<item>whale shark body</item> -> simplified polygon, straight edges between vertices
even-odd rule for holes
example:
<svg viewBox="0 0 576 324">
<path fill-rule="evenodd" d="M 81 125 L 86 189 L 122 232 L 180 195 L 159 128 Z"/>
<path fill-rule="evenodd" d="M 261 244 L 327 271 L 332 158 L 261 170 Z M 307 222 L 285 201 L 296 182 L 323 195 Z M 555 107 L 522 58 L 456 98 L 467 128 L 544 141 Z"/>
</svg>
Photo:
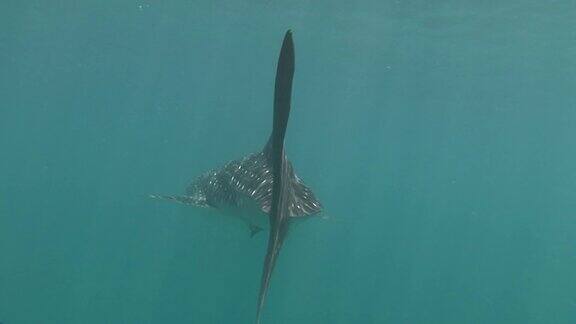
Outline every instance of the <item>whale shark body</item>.
<svg viewBox="0 0 576 324">
<path fill-rule="evenodd" d="M 267 217 L 269 226 L 268 246 L 264 262 L 257 308 L 256 323 L 260 323 L 261 315 L 275 264 L 292 219 L 301 218 L 318 214 L 323 208 L 313 193 L 296 174 L 284 151 L 284 141 L 290 110 L 292 85 L 295 63 L 294 46 L 291 31 L 287 31 L 282 44 L 278 62 L 275 83 L 272 132 L 262 151 L 250 154 L 240 159 L 229 162 L 222 167 L 202 174 L 188 186 L 184 195 L 176 196 L 151 196 L 155 198 L 169 200 L 192 206 L 230 211 L 240 216 L 248 224 L 252 236 L 263 229 Z M 246 210 L 253 217 L 246 217 Z"/>
</svg>

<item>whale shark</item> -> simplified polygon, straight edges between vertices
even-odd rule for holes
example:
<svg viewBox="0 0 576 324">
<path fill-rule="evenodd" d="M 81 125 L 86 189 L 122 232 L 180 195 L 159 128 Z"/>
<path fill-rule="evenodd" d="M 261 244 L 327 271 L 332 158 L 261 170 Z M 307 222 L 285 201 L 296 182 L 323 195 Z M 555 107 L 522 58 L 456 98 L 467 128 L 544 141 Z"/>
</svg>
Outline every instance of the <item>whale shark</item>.
<svg viewBox="0 0 576 324">
<path fill-rule="evenodd" d="M 152 198 L 168 200 L 197 207 L 214 209 L 236 215 L 248 225 L 252 237 L 266 227 L 269 228 L 267 251 L 265 256 L 257 305 L 256 324 L 260 323 L 263 309 L 275 264 L 292 220 L 315 215 L 322 211 L 322 206 L 312 191 L 295 172 L 292 164 L 287 158 L 284 147 L 284 142 L 290 111 L 293 79 L 295 67 L 295 53 L 292 33 L 289 29 L 284 36 L 277 65 L 274 91 L 272 132 L 262 150 L 229 162 L 220 168 L 205 172 L 189 184 L 184 195 L 169 196 L 165 195 L 151 195 Z"/>
</svg>

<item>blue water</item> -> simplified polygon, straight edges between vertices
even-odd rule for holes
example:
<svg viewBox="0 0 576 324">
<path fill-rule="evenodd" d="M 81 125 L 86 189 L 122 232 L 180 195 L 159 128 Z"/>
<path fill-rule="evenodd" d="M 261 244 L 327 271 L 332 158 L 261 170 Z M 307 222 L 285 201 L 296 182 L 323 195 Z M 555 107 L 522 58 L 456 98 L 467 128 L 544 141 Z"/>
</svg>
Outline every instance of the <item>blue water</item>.
<svg viewBox="0 0 576 324">
<path fill-rule="evenodd" d="M 572 1 L 280 1 L 276 0 L 204 1 L 31 1 L 0 0 L 0 320 L 3 324 L 52 323 L 253 323 L 267 236 L 263 233 L 252 239 L 243 225 L 190 208 L 147 199 L 148 194 L 181 194 L 190 179 L 227 161 L 261 149 L 269 133 L 275 64 L 284 32 L 292 28 L 296 46 L 296 70 L 292 112 L 287 137 L 287 151 L 298 172 L 323 203 L 327 219 L 315 218 L 293 227 L 276 267 L 263 317 L 265 323 L 576 323 L 576 95 L 576 3 Z"/>
</svg>

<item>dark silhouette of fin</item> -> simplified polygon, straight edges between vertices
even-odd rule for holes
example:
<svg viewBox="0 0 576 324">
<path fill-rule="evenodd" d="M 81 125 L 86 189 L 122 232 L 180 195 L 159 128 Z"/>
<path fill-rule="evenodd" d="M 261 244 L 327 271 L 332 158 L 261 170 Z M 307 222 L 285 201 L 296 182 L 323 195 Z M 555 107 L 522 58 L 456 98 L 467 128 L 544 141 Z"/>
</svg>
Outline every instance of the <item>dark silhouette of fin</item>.
<svg viewBox="0 0 576 324">
<path fill-rule="evenodd" d="M 294 46 L 290 29 L 285 35 L 278 62 L 275 83 L 273 125 L 272 134 L 264 150 L 272 166 L 273 181 L 272 186 L 272 202 L 269 214 L 270 230 L 267 251 L 263 268 L 257 311 L 256 323 L 260 323 L 261 313 L 266 297 L 271 277 L 280 249 L 288 231 L 290 212 L 290 200 L 292 188 L 291 182 L 288 176 L 291 168 L 284 155 L 284 141 L 290 110 L 291 92 L 295 61 Z"/>
</svg>

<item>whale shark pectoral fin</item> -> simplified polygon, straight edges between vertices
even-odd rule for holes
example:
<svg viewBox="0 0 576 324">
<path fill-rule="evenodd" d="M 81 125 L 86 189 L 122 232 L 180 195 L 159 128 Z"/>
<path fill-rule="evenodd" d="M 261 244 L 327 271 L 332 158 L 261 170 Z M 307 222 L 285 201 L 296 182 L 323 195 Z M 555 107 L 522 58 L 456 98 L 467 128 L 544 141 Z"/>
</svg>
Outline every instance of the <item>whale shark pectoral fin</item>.
<svg viewBox="0 0 576 324">
<path fill-rule="evenodd" d="M 189 196 L 184 196 L 178 195 L 180 196 L 168 195 L 154 195 L 150 194 L 149 198 L 160 200 L 170 201 L 186 205 L 189 205 L 199 207 L 208 207 L 207 205 L 199 203 L 191 197 Z"/>
<path fill-rule="evenodd" d="M 262 228 L 256 225 L 252 224 L 250 224 L 249 227 L 250 232 L 250 236 L 251 238 L 255 236 L 255 235 L 263 230 Z"/>
<path fill-rule="evenodd" d="M 290 217 L 301 217 L 314 215 L 320 213 L 322 210 L 322 205 L 310 188 L 306 186 L 303 182 L 294 172 L 290 163 L 288 163 L 289 171 L 291 175 L 291 187 L 292 187 L 289 207 L 290 211 Z"/>
</svg>

